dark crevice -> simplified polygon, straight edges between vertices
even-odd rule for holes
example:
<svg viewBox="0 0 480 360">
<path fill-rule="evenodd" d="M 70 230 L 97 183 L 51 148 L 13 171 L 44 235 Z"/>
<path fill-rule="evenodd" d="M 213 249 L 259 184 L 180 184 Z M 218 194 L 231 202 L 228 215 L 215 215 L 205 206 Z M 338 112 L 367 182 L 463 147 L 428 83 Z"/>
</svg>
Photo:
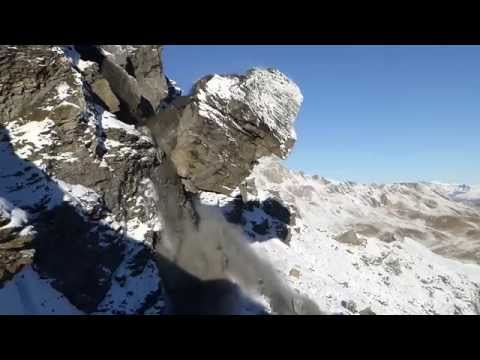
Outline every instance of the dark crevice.
<svg viewBox="0 0 480 360">
<path fill-rule="evenodd" d="M 137 118 L 130 112 L 128 104 L 120 97 L 116 97 L 118 98 L 120 104 L 119 107 L 120 111 L 114 112 L 118 119 L 127 124 L 132 125 L 136 125 L 138 122 Z"/>
<path fill-rule="evenodd" d="M 75 50 L 79 53 L 82 60 L 95 62 L 100 65 L 101 65 L 105 57 L 102 53 L 101 50 L 94 45 L 74 45 Z"/>
<path fill-rule="evenodd" d="M 132 62 L 130 57 L 128 57 L 126 63 L 125 69 L 128 74 L 133 77 L 136 78 L 135 74 L 135 70 Z"/>
<path fill-rule="evenodd" d="M 146 118 L 150 117 L 154 115 L 155 115 L 155 111 L 152 105 L 149 100 L 148 100 L 142 96 L 140 100 L 139 109 L 143 117 Z"/>
</svg>

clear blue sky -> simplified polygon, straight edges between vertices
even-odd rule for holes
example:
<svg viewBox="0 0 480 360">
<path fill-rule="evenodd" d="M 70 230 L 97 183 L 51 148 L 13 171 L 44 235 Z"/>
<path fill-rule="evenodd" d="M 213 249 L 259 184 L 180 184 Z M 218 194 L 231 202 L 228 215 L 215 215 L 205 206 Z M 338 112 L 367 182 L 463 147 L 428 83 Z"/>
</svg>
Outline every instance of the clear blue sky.
<svg viewBox="0 0 480 360">
<path fill-rule="evenodd" d="M 384 182 L 430 180 L 447 182 L 480 184 L 480 46 L 220 46 L 165 46 L 163 57 L 167 74 L 185 91 L 189 90 L 193 82 L 204 75 L 211 73 L 243 72 L 254 66 L 278 68 L 298 84 L 304 95 L 304 102 L 295 126 L 299 139 L 286 163 L 290 168 L 340 180 L 347 179 L 360 182 Z"/>
</svg>

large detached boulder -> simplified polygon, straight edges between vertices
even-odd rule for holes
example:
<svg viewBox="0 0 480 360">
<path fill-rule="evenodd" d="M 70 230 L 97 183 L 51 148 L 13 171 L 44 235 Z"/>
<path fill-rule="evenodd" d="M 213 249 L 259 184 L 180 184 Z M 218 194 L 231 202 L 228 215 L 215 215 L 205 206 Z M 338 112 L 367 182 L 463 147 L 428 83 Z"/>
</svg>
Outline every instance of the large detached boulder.
<svg viewBox="0 0 480 360">
<path fill-rule="evenodd" d="M 161 148 L 168 154 L 178 173 L 190 191 L 210 191 L 228 195 L 249 175 L 257 160 L 262 156 L 273 155 L 284 158 L 288 155 L 296 140 L 293 123 L 299 111 L 303 97 L 297 85 L 278 70 L 270 69 L 253 69 L 242 75 L 210 75 L 201 79 L 194 85 L 191 95 L 176 98 L 165 111 L 150 119 L 148 126 L 152 128 Z"/>
</svg>

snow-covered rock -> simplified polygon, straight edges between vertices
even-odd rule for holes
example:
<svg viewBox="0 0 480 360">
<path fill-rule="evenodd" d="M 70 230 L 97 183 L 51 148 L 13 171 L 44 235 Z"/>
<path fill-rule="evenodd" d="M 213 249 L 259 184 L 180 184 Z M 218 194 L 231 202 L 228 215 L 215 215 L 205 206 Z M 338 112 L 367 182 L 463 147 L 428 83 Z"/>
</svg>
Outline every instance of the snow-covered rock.
<svg viewBox="0 0 480 360">
<path fill-rule="evenodd" d="M 194 86 L 190 96 L 178 97 L 162 112 L 149 120 L 148 125 L 152 130 L 160 146 L 170 158 L 180 176 L 191 191 L 205 190 L 226 194 L 231 193 L 250 172 L 256 160 L 262 156 L 274 154 L 283 158 L 287 156 L 295 142 L 295 134 L 293 123 L 299 111 L 303 98 L 298 86 L 278 70 L 268 69 L 253 69 L 242 75 L 211 75 L 201 79 Z"/>
</svg>

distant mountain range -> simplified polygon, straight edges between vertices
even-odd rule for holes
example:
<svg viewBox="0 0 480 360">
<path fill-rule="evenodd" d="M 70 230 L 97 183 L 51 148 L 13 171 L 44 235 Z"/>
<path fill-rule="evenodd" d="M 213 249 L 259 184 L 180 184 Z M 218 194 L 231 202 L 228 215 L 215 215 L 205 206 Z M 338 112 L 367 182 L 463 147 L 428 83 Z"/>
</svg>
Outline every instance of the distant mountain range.
<svg viewBox="0 0 480 360">
<path fill-rule="evenodd" d="M 263 158 L 247 182 L 251 185 L 245 191 L 253 208 L 244 207 L 243 212 L 245 232 L 256 250 L 271 261 L 293 287 L 311 297 L 325 310 L 342 313 L 362 313 L 429 314 L 480 313 L 480 208 L 477 208 L 479 187 L 433 183 L 402 183 L 383 185 L 371 185 L 332 181 L 318 176 L 306 176 L 302 173 L 288 170 L 276 158 Z M 275 218 L 264 212 L 260 204 L 271 198 L 278 199 L 291 211 L 292 219 L 288 227 L 291 234 L 288 244 L 275 235 Z M 232 212 L 231 202 L 217 195 L 204 195 L 206 202 L 225 203 L 224 212 Z M 272 226 L 258 227 L 264 223 Z"/>
</svg>

